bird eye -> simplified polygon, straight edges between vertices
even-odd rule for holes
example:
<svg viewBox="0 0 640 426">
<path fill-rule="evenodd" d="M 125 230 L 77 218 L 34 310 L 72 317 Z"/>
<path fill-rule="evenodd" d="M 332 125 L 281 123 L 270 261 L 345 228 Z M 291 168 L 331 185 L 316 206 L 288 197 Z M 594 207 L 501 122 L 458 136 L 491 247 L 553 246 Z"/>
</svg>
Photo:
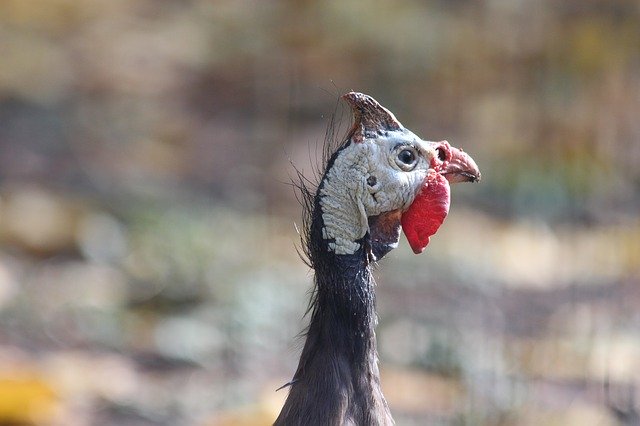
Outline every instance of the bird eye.
<svg viewBox="0 0 640 426">
<path fill-rule="evenodd" d="M 406 171 L 410 171 L 416 166 L 417 162 L 417 156 L 416 152 L 412 149 L 404 149 L 399 152 L 396 158 L 396 163 L 402 170 Z"/>
<path fill-rule="evenodd" d="M 435 150 L 437 151 L 438 159 L 443 162 L 447 159 L 447 154 L 444 148 L 440 147 L 439 147 Z"/>
</svg>

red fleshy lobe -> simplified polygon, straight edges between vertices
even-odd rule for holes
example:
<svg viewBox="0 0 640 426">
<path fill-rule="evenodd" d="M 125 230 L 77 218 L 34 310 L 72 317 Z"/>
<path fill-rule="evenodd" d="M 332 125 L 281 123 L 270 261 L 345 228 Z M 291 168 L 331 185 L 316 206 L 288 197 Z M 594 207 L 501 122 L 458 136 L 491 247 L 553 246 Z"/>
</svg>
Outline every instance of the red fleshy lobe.
<svg viewBox="0 0 640 426">
<path fill-rule="evenodd" d="M 421 253 L 429 243 L 430 237 L 435 234 L 444 221 L 448 213 L 450 204 L 450 188 L 449 183 L 445 177 L 434 170 L 430 170 L 422 185 L 420 190 L 415 199 L 408 209 L 403 214 L 401 218 L 402 228 L 411 247 L 416 254 Z"/>
</svg>

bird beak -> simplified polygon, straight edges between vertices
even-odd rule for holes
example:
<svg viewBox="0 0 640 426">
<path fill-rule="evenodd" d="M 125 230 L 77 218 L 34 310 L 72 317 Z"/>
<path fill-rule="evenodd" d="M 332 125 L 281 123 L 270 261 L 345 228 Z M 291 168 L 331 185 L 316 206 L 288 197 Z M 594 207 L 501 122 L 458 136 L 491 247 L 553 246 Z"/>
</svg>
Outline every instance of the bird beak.
<svg viewBox="0 0 640 426">
<path fill-rule="evenodd" d="M 444 221 L 448 213 L 450 204 L 450 183 L 467 182 L 475 182 L 480 180 L 481 175 L 478 167 L 473 159 L 460 149 L 453 147 L 447 141 L 427 142 L 427 149 L 433 150 L 431 160 L 430 168 L 413 201 L 406 211 L 401 214 L 401 225 L 407 239 L 416 254 L 421 253 L 429 243 L 430 239 L 437 231 Z"/>
<path fill-rule="evenodd" d="M 481 178 L 481 174 L 477 165 L 471 157 L 461 149 L 450 147 L 450 151 L 451 157 L 444 163 L 441 173 L 450 183 L 469 182 L 478 182 Z"/>
</svg>

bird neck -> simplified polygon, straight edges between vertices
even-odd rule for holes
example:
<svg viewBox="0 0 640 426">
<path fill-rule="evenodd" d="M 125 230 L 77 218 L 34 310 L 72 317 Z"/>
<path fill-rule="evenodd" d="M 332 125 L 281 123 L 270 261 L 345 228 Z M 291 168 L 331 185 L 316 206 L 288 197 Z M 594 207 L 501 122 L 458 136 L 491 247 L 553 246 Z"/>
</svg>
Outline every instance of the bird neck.
<svg viewBox="0 0 640 426">
<path fill-rule="evenodd" d="M 355 253 L 348 255 L 337 255 L 329 252 L 323 259 L 315 262 L 316 271 L 315 276 L 316 293 L 313 301 L 311 320 L 307 336 L 317 336 L 319 345 L 316 349 L 333 351 L 336 356 L 343 356 L 351 363 L 361 365 L 369 360 L 375 351 L 375 327 L 377 320 L 375 309 L 375 284 L 372 276 L 367 253 L 368 242 L 361 242 L 361 246 Z"/>
<path fill-rule="evenodd" d="M 365 365 L 376 350 L 374 329 L 377 322 L 375 307 L 375 285 L 371 272 L 371 239 L 368 231 L 363 230 L 359 238 L 343 236 L 342 245 L 346 244 L 352 249 L 345 252 L 337 249 L 337 238 L 328 235 L 327 219 L 337 221 L 334 216 L 341 217 L 342 223 L 348 218 L 355 223 L 343 223 L 343 229 L 351 229 L 361 226 L 361 220 L 356 214 L 338 213 L 334 211 L 327 211 L 327 199 L 336 197 L 335 193 L 330 197 L 326 195 L 317 197 L 309 235 L 309 252 L 311 263 L 315 271 L 315 288 L 310 307 L 312 314 L 307 336 L 307 343 L 313 351 L 332 351 L 333 355 L 343 357 L 352 364 Z M 342 200 L 343 209 L 356 210 L 352 200 Z M 318 191 L 319 196 L 325 193 L 329 181 L 325 178 Z"/>
<path fill-rule="evenodd" d="M 315 223 L 311 225 L 309 240 L 317 243 L 309 248 L 310 260 L 315 272 L 315 287 L 310 307 L 311 318 L 299 364 L 290 388 L 289 395 L 275 425 L 296 424 L 315 424 L 308 419 L 324 419 L 318 424 L 347 424 L 392 425 L 393 421 L 380 387 L 375 331 L 376 322 L 374 283 L 370 265 L 370 243 L 368 233 L 357 242 L 359 247 L 353 254 L 344 255 L 328 250 L 327 241 L 320 238 L 322 221 L 320 215 L 315 215 Z"/>
</svg>

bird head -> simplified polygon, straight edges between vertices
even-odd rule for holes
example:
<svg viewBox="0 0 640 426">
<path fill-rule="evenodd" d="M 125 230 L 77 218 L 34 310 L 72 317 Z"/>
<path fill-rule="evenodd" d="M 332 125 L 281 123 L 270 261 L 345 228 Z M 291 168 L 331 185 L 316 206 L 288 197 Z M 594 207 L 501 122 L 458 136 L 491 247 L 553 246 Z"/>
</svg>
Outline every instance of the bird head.
<svg viewBox="0 0 640 426">
<path fill-rule="evenodd" d="M 397 246 L 402 228 L 414 252 L 420 253 L 443 222 L 449 210 L 449 183 L 480 181 L 480 171 L 472 158 L 460 149 L 453 147 L 446 141 L 435 142 L 423 140 L 401 124 L 392 113 L 371 97 L 361 93 L 351 92 L 342 96 L 352 109 L 355 121 L 348 134 L 346 143 L 331 157 L 318 191 L 324 226 L 322 230 L 323 238 L 328 240 L 328 249 L 338 254 L 353 254 L 368 240 L 373 258 L 377 260 Z"/>
</svg>

